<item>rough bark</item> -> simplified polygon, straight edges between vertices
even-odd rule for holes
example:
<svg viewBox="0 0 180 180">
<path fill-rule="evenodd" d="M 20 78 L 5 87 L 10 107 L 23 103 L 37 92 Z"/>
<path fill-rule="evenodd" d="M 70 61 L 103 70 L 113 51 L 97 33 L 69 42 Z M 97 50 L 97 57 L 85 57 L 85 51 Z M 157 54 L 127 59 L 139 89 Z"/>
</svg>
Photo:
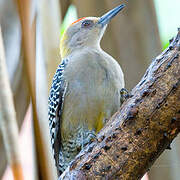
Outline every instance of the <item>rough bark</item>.
<svg viewBox="0 0 180 180">
<path fill-rule="evenodd" d="M 173 40 L 168 48 L 160 55 L 153 60 L 140 82 L 135 86 L 131 92 L 132 97 L 131 97 L 122 105 L 120 109 L 109 121 L 97 136 L 97 139 L 86 147 L 84 151 L 79 154 L 59 179 L 119 179 L 123 180 L 130 179 L 140 179 L 148 170 L 164 150 L 169 147 L 170 144 L 180 131 L 180 52 L 180 29 L 177 36 Z"/>
</svg>

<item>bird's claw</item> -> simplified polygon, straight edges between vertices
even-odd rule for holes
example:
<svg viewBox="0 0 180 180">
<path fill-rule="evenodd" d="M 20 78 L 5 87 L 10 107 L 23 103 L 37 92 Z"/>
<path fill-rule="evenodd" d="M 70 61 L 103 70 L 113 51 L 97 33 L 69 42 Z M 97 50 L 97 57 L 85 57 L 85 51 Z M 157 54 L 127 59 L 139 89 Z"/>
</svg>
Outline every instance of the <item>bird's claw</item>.
<svg viewBox="0 0 180 180">
<path fill-rule="evenodd" d="M 131 97 L 133 96 L 128 92 L 128 90 L 124 88 L 123 87 L 120 91 L 121 99 L 120 97 L 121 104 Z"/>
<path fill-rule="evenodd" d="M 92 142 L 96 139 L 96 134 L 94 132 L 90 132 L 92 133 L 89 133 L 87 137 L 84 139 L 83 140 L 82 147 L 82 151 L 86 145 L 91 143 Z"/>
</svg>

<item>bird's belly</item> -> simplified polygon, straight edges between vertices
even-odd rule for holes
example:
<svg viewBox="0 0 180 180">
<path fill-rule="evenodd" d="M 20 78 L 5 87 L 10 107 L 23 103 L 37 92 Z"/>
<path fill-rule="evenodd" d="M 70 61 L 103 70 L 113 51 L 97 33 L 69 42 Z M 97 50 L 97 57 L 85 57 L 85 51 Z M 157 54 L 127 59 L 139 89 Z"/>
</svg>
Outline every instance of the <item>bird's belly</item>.
<svg viewBox="0 0 180 180">
<path fill-rule="evenodd" d="M 86 131 L 87 130 L 93 130 L 97 132 L 102 128 L 107 119 L 108 119 L 117 111 L 120 106 L 120 90 L 124 85 L 124 81 L 121 69 L 114 61 L 103 59 L 99 54 L 95 60 L 90 54 L 87 59 L 83 59 L 79 58 L 75 59 L 80 63 L 73 63 L 68 66 L 65 73 L 65 77 L 68 83 L 67 94 L 66 92 L 62 116 L 61 129 L 62 129 L 61 133 L 64 138 L 69 138 L 69 134 L 74 134 L 82 128 Z M 71 73 L 73 68 L 79 70 Z M 96 59 L 100 58 L 99 60 Z"/>
<path fill-rule="evenodd" d="M 62 137 L 63 135 L 64 139 L 68 139 L 70 135 L 73 135 L 78 133 L 78 131 L 82 131 L 82 129 L 85 131 L 94 131 L 97 133 L 104 125 L 107 120 L 108 119 L 117 111 L 120 106 L 120 97 L 119 88 L 115 87 L 111 83 L 105 82 L 107 84 L 102 84 L 97 87 L 95 87 L 93 83 L 89 82 L 88 87 L 78 85 L 77 87 L 77 84 L 75 89 L 71 88 L 70 87 L 71 91 L 68 91 L 65 100 L 63 113 L 62 118 L 62 123 L 61 127 L 63 130 Z"/>
</svg>

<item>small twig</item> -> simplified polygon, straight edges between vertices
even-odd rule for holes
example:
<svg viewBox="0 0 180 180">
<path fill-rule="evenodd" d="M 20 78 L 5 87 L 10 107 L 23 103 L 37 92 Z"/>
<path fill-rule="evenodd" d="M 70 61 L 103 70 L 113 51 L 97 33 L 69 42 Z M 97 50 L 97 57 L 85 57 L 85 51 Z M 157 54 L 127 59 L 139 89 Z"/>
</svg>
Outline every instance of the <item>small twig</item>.
<svg viewBox="0 0 180 180">
<path fill-rule="evenodd" d="M 4 49 L 2 36 L 1 29 L 0 27 L 0 90 L 0 116 L 1 114 L 0 121 L 0 129 L 2 132 L 3 139 L 6 151 L 8 163 L 12 169 L 13 175 L 15 180 L 24 180 L 23 176 L 22 167 L 20 160 L 20 154 L 18 140 L 18 129 L 16 119 L 16 115 L 14 106 L 12 93 L 11 90 L 7 71 L 6 64 Z"/>
<path fill-rule="evenodd" d="M 36 21 L 34 18 L 32 24 L 30 20 L 31 10 L 32 1 L 30 0 L 23 1 L 19 0 L 15 0 L 17 7 L 21 24 L 22 36 L 22 41 L 24 57 L 25 70 L 27 74 L 28 84 L 28 85 L 30 92 L 32 102 L 33 114 L 34 139 L 35 143 L 36 151 L 37 164 L 39 176 L 40 177 L 44 180 L 51 180 L 55 179 L 54 170 L 53 172 L 53 167 L 50 168 L 51 164 L 53 164 L 51 159 L 50 150 L 50 146 L 48 146 L 48 134 L 46 130 L 48 125 L 44 122 L 37 112 L 37 107 L 36 109 L 37 104 L 36 99 L 36 59 L 35 61 L 36 51 L 35 52 L 36 45 L 35 41 L 36 37 Z"/>
</svg>

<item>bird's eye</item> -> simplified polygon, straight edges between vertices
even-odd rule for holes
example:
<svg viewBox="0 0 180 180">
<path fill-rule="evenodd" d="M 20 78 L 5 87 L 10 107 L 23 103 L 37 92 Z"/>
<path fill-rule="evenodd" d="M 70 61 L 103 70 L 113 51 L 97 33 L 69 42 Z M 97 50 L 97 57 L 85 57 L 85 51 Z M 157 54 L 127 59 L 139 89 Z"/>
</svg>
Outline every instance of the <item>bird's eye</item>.
<svg viewBox="0 0 180 180">
<path fill-rule="evenodd" d="M 94 23 L 92 23 L 94 22 L 90 20 L 86 20 L 82 22 L 82 26 L 83 28 L 87 28 L 92 27 Z"/>
</svg>

